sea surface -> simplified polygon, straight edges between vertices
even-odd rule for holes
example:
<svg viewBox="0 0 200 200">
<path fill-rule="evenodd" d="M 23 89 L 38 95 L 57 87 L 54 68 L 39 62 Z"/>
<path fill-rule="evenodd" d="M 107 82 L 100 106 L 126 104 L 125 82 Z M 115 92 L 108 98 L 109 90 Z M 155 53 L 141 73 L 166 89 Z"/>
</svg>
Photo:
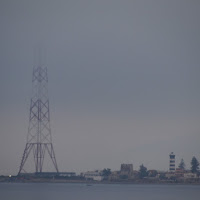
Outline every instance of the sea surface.
<svg viewBox="0 0 200 200">
<path fill-rule="evenodd" d="M 200 199 L 200 185 L 142 185 L 110 184 L 95 184 L 91 185 L 83 184 L 54 183 L 0 183 L 0 199 L 3 200 L 180 200 L 195 200 Z"/>
</svg>

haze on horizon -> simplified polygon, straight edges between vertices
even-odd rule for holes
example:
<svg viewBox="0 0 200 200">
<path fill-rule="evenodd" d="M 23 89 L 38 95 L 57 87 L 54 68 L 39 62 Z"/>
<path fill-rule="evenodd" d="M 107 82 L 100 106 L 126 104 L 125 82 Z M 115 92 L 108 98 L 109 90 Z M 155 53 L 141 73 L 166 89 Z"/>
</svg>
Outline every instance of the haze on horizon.
<svg viewBox="0 0 200 200">
<path fill-rule="evenodd" d="M 149 169 L 168 170 L 169 154 L 173 151 L 176 155 L 177 165 L 183 157 L 187 168 L 190 168 L 190 161 L 194 155 L 200 160 L 200 77 L 200 28 L 199 24 L 200 14 L 200 1 L 196 0 L 103 0 L 99 1 L 85 0 L 37 0 L 33 1 L 29 0 L 0 0 L 0 23 L 1 27 L 0 36 L 0 91 L 1 95 L 0 106 L 0 174 L 17 174 L 26 142 L 31 91 L 32 69 L 35 63 L 34 52 L 37 46 L 43 46 L 46 50 L 46 64 L 48 68 L 51 119 L 53 142 L 59 169 L 61 171 L 73 171 L 78 172 L 97 169 L 110 168 L 118 171 L 121 163 L 133 163 L 134 169 L 138 169 L 142 163 Z"/>
</svg>

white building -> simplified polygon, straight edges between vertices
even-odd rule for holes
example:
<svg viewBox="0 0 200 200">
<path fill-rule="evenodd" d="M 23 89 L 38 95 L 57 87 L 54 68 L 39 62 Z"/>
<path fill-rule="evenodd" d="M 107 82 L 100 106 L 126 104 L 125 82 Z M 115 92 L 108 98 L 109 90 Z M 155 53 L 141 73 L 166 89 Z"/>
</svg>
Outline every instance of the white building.
<svg viewBox="0 0 200 200">
<path fill-rule="evenodd" d="M 102 174 L 101 176 L 102 172 L 98 170 L 94 171 L 90 171 L 83 173 L 82 172 L 82 176 L 89 180 L 100 181 L 104 180 L 103 179 L 103 178 Z"/>
<path fill-rule="evenodd" d="M 187 179 L 194 178 L 198 178 L 197 174 L 193 173 L 184 173 L 184 178 Z"/>
</svg>

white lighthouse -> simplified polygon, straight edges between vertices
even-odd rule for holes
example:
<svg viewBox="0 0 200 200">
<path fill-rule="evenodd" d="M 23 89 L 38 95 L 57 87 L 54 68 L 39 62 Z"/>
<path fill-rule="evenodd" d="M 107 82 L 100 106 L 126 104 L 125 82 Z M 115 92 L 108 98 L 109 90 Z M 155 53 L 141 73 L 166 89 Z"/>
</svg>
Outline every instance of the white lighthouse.
<svg viewBox="0 0 200 200">
<path fill-rule="evenodd" d="M 175 156 L 173 152 L 171 152 L 171 154 L 169 156 L 170 160 L 169 158 L 169 171 L 171 172 L 175 172 Z"/>
</svg>

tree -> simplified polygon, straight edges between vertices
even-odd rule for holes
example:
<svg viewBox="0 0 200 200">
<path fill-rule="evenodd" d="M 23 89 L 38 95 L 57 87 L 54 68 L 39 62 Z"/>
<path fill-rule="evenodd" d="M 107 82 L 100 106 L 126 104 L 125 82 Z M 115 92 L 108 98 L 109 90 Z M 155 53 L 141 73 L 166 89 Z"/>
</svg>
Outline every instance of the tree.
<svg viewBox="0 0 200 200">
<path fill-rule="evenodd" d="M 108 169 L 104 169 L 102 172 L 102 176 L 107 177 L 111 174 L 111 169 L 107 168 Z"/>
<path fill-rule="evenodd" d="M 140 178 L 144 178 L 144 177 L 148 176 L 147 168 L 143 166 L 145 165 L 142 165 L 144 164 L 140 165 L 139 174 Z"/>
<path fill-rule="evenodd" d="M 183 170 L 185 170 L 185 163 L 183 159 L 181 159 L 181 162 L 180 162 L 178 167 Z"/>
<path fill-rule="evenodd" d="M 194 155 L 191 161 L 191 172 L 193 173 L 197 173 L 199 168 L 199 163 L 195 156 Z"/>
</svg>

